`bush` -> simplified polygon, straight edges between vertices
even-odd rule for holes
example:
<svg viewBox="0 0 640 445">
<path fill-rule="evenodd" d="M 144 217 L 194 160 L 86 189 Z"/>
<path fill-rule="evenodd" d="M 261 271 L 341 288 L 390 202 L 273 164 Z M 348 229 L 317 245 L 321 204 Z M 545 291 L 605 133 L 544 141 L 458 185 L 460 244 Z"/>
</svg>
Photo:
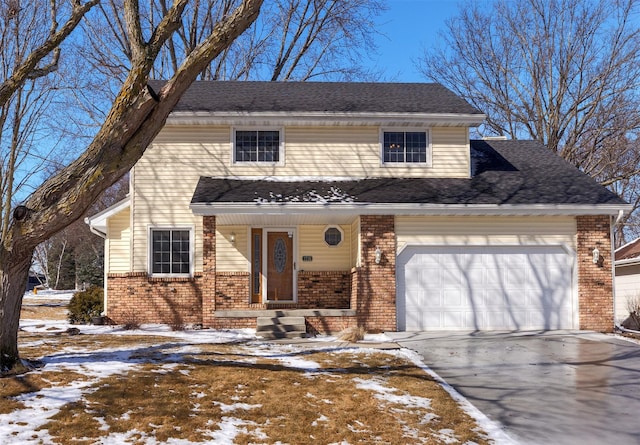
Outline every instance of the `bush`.
<svg viewBox="0 0 640 445">
<path fill-rule="evenodd" d="M 363 326 L 356 326 L 350 327 L 345 329 L 337 335 L 338 340 L 354 343 L 358 342 L 363 340 L 365 335 L 366 331 Z"/>
<path fill-rule="evenodd" d="M 100 287 L 93 286 L 84 291 L 74 293 L 74 294 L 70 301 L 68 309 L 69 313 L 68 320 L 73 324 L 87 324 L 91 322 L 92 317 L 100 316 L 103 310 L 104 292 L 102 288 Z"/>
</svg>

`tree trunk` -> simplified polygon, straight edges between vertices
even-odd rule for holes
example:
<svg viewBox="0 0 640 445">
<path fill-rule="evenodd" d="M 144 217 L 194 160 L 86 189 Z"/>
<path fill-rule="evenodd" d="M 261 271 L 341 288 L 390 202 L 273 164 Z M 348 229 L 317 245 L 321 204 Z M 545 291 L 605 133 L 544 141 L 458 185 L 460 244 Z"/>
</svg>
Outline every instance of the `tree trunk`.
<svg viewBox="0 0 640 445">
<path fill-rule="evenodd" d="M 0 255 L 0 374 L 4 374 L 13 370 L 18 370 L 22 367 L 18 352 L 17 339 L 22 301 L 26 287 L 31 261 L 32 250 L 16 252 L 4 250 Z"/>
<path fill-rule="evenodd" d="M 127 0 L 124 5 L 126 9 L 128 38 L 134 48 L 130 71 L 101 127 L 83 154 L 37 188 L 22 205 L 14 210 L 13 221 L 1 236 L 0 253 L 0 373 L 22 368 L 18 353 L 17 342 L 21 304 L 35 247 L 80 218 L 103 191 L 116 182 L 132 168 L 161 129 L 173 108 L 190 85 L 208 65 L 257 19 L 263 0 L 243 0 L 233 13 L 224 17 L 216 24 L 208 35 L 183 62 L 178 70 L 158 93 L 151 91 L 147 84 L 149 74 L 162 47 L 178 28 L 188 0 L 175 0 L 172 7 L 153 31 L 149 42 L 142 41 L 142 25 L 138 22 L 137 3 L 133 0 Z M 94 0 L 85 5 L 98 3 Z"/>
</svg>

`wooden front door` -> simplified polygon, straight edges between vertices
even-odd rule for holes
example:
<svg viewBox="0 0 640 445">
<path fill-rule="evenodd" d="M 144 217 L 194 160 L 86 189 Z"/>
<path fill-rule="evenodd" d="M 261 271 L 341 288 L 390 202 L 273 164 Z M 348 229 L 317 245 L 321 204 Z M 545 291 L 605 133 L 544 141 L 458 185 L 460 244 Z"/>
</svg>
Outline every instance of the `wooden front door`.
<svg viewBox="0 0 640 445">
<path fill-rule="evenodd" d="M 267 232 L 267 301 L 293 301 L 293 237 L 287 232 Z"/>
</svg>

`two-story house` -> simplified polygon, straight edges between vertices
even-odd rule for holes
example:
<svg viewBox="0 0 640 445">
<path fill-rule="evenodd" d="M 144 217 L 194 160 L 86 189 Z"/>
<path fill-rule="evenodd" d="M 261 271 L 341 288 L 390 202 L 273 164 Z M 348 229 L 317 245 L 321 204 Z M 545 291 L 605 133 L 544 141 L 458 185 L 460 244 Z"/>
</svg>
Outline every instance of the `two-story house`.
<svg viewBox="0 0 640 445">
<path fill-rule="evenodd" d="M 165 127 L 131 171 L 129 197 L 86 221 L 106 239 L 106 315 L 118 323 L 134 316 L 138 322 L 193 323 L 215 328 L 255 327 L 257 316 L 297 315 L 305 318 L 310 331 L 329 332 L 358 324 L 371 331 L 451 329 L 463 330 L 580 328 L 607 331 L 613 328 L 612 225 L 627 206 L 621 199 L 536 142 L 509 140 L 470 140 L 469 129 L 482 123 L 485 115 L 439 84 L 217 82 L 195 82 L 168 118 Z"/>
</svg>

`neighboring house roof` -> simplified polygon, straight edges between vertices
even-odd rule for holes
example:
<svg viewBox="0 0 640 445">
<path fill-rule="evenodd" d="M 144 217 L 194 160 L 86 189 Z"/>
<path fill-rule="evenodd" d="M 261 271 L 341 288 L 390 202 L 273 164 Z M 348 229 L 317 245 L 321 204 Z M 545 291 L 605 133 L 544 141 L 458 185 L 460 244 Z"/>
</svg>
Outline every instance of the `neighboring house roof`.
<svg viewBox="0 0 640 445">
<path fill-rule="evenodd" d="M 391 113 L 450 114 L 476 115 L 484 117 L 482 113 L 463 99 L 441 85 L 436 83 L 368 83 L 346 82 L 260 82 L 238 81 L 196 81 L 189 88 L 175 107 L 172 113 L 189 112 L 230 112 L 234 113 L 286 112 Z M 164 81 L 149 81 L 150 86 L 157 91 L 162 87 Z"/>
<path fill-rule="evenodd" d="M 636 238 L 636 239 L 616 249 L 615 254 L 615 261 L 616 265 L 628 265 L 638 263 L 640 263 L 640 238 Z"/>
<path fill-rule="evenodd" d="M 498 141 L 472 140 L 471 145 L 472 178 L 373 178 L 335 181 L 331 180 L 289 180 L 285 178 L 253 179 L 236 179 L 201 177 L 191 201 L 193 211 L 202 214 L 213 214 L 226 210 L 240 211 L 239 207 L 254 207 L 256 211 L 267 211 L 270 205 L 280 211 L 284 208 L 317 208 L 371 205 L 376 211 L 385 210 L 393 214 L 405 204 L 407 211 L 418 208 L 437 211 L 478 207 L 486 211 L 493 209 L 503 214 L 508 207 L 517 213 L 519 207 L 526 207 L 528 213 L 539 208 L 548 213 L 574 214 L 591 213 L 615 214 L 621 209 L 627 209 L 628 205 L 616 195 L 537 142 L 516 140 Z"/>
</svg>

